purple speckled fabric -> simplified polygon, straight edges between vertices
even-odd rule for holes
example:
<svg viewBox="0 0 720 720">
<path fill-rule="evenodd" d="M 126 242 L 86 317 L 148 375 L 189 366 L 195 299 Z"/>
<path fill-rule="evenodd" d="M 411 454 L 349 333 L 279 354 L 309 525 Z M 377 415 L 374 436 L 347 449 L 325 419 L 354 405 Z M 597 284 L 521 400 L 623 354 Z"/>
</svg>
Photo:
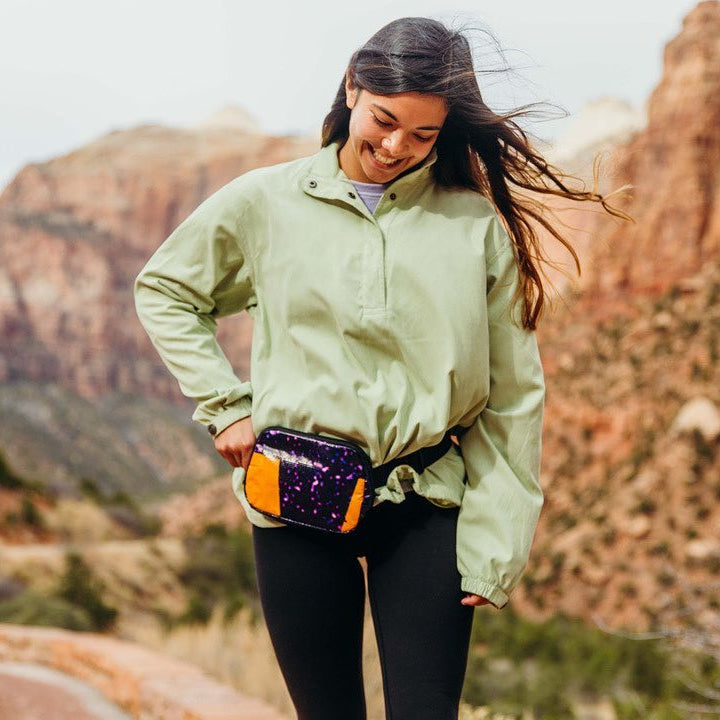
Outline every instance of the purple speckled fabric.
<svg viewBox="0 0 720 720">
<path fill-rule="evenodd" d="M 271 458 L 280 460 L 280 475 L 279 479 L 281 518 L 286 521 L 298 523 L 331 532 L 341 532 L 351 496 L 359 478 L 363 478 L 365 483 L 361 515 L 372 505 L 373 495 L 370 459 L 362 449 L 346 442 L 277 427 L 270 427 L 263 430 L 257 438 L 255 450 Z"/>
</svg>

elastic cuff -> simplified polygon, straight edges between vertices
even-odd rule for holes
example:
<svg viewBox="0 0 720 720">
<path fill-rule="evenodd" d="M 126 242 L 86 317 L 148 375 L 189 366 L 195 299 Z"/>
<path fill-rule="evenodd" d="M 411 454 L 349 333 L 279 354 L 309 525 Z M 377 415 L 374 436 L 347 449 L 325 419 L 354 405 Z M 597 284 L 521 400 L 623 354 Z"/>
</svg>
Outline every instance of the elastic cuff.
<svg viewBox="0 0 720 720">
<path fill-rule="evenodd" d="M 485 598 L 498 608 L 504 607 L 507 603 L 509 599 L 508 595 L 499 587 L 481 579 L 463 577 L 461 580 L 461 590 L 465 592 L 481 596 Z"/>
<path fill-rule="evenodd" d="M 252 398 L 246 397 L 238 400 L 224 410 L 213 416 L 210 421 L 203 420 L 199 420 L 193 416 L 193 419 L 197 420 L 208 427 L 214 429 L 213 433 L 211 429 L 211 434 L 215 436 L 219 434 L 230 425 L 252 414 Z"/>
</svg>

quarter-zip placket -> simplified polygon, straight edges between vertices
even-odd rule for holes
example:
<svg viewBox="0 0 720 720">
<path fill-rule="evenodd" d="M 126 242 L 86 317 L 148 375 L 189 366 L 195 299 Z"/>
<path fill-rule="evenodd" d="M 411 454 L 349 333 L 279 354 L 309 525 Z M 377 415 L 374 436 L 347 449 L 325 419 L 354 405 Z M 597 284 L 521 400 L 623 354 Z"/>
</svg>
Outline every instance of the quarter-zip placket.
<svg viewBox="0 0 720 720">
<path fill-rule="evenodd" d="M 304 190 L 315 198 L 339 201 L 351 212 L 356 212 L 368 221 L 362 228 L 363 242 L 361 289 L 359 298 L 362 316 L 381 316 L 387 314 L 387 296 L 385 250 L 386 236 L 383 226 L 387 227 L 388 223 L 381 224 L 378 211 L 382 211 L 382 216 L 388 216 L 386 196 L 397 197 L 395 193 L 386 192 L 381 199 L 375 214 L 370 212 L 349 181 L 334 180 L 330 183 L 327 179 L 310 177 L 304 181 Z"/>
<path fill-rule="evenodd" d="M 395 181 L 386 189 L 376 208 L 375 213 L 371 213 L 337 163 L 337 155 L 332 160 L 332 166 L 318 167 L 302 180 L 302 187 L 307 194 L 319 199 L 333 200 L 341 203 L 350 211 L 356 212 L 369 222 L 362 227 L 363 241 L 362 273 L 359 303 L 362 317 L 378 318 L 388 315 L 387 298 L 387 277 L 386 246 L 389 228 L 396 216 L 395 208 L 405 193 L 410 192 L 413 185 L 426 179 L 436 155 L 434 150 L 433 155 L 420 167 Z"/>
</svg>

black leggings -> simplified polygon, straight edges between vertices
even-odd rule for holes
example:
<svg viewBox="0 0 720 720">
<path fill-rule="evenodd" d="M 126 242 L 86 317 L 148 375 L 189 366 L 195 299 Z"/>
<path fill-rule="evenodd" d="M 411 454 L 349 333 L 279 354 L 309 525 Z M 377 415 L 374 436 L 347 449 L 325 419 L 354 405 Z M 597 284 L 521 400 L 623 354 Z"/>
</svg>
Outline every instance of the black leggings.
<svg viewBox="0 0 720 720">
<path fill-rule="evenodd" d="M 365 584 L 359 556 L 367 557 L 368 590 L 381 664 L 387 720 L 456 720 L 466 666 L 473 607 L 461 605 L 460 577 L 456 567 L 456 529 L 458 508 L 439 508 L 412 491 L 400 505 L 384 502 L 371 510 L 354 536 L 335 536 L 294 528 L 252 528 L 261 603 L 276 656 L 300 720 L 366 720 L 361 661 Z"/>
</svg>

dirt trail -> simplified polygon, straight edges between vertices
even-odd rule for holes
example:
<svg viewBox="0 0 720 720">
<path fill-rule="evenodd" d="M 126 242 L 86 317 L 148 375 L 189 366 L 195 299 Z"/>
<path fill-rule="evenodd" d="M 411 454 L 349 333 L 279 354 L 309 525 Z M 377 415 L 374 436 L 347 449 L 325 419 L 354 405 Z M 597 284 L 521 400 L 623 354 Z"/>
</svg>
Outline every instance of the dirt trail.
<svg viewBox="0 0 720 720">
<path fill-rule="evenodd" d="M 129 716 L 107 700 L 94 688 L 76 679 L 54 670 L 38 665 L 19 663 L 0 663 L 0 720 L 132 720 Z"/>
</svg>

